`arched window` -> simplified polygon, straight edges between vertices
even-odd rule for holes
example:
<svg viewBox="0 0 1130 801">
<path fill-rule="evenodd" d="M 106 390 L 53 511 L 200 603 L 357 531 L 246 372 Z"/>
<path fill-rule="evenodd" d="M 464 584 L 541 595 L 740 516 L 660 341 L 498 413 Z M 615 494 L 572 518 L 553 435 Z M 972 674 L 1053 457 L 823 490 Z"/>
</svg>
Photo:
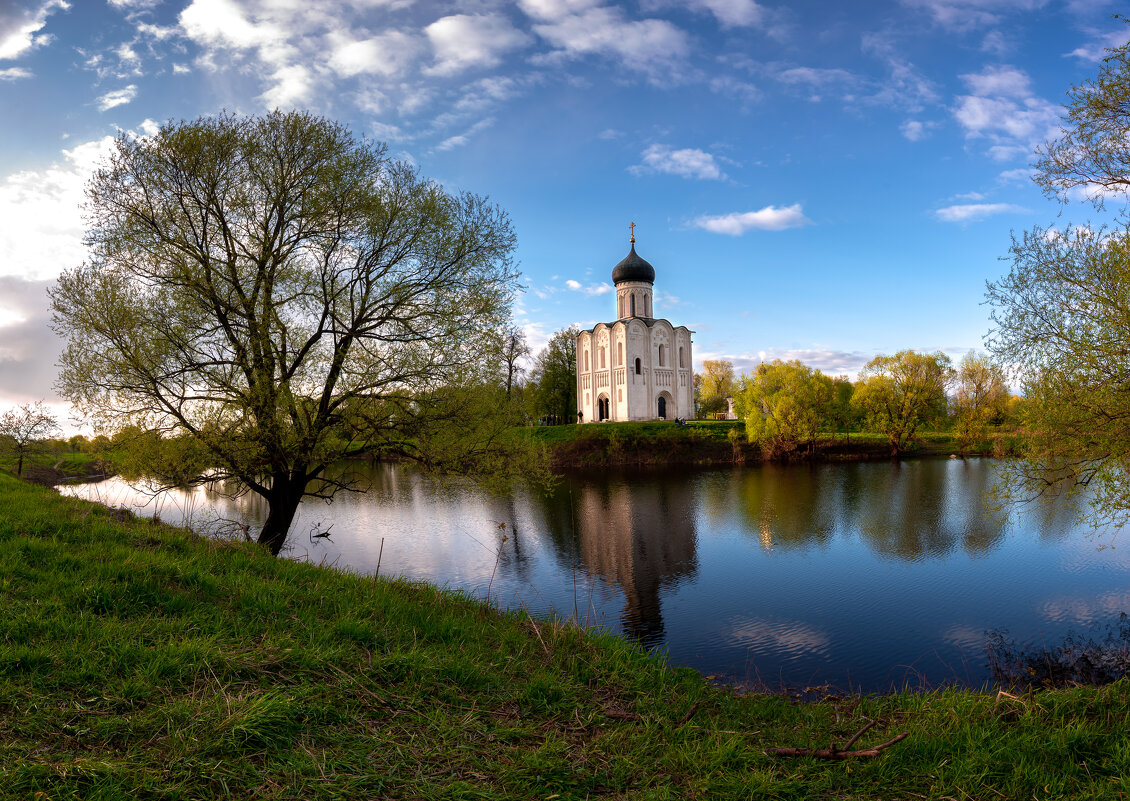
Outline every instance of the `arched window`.
<svg viewBox="0 0 1130 801">
<path fill-rule="evenodd" d="M 682 346 L 679 346 L 679 368 L 685 368 L 685 363 L 684 350 Z"/>
<path fill-rule="evenodd" d="M 661 368 L 665 366 L 664 352 L 665 346 L 661 344 L 658 347 L 658 363 Z"/>
<path fill-rule="evenodd" d="M 605 355 L 606 349 L 602 346 L 600 349 L 600 366 L 603 370 L 606 366 L 606 359 Z"/>
<path fill-rule="evenodd" d="M 589 353 L 586 348 L 584 355 L 584 368 L 586 372 L 589 371 Z"/>
<path fill-rule="evenodd" d="M 645 317 L 651 317 L 651 299 L 649 296 L 645 296 L 644 301 L 645 299 Z"/>
<path fill-rule="evenodd" d="M 640 376 L 641 372 L 641 360 L 637 357 L 635 360 L 635 374 Z"/>
<path fill-rule="evenodd" d="M 630 297 L 630 302 L 631 316 L 634 317 L 636 316 L 636 299 L 633 293 Z"/>
<path fill-rule="evenodd" d="M 618 357 L 617 366 L 623 366 L 624 362 L 624 345 L 621 341 L 618 345 Z"/>
</svg>

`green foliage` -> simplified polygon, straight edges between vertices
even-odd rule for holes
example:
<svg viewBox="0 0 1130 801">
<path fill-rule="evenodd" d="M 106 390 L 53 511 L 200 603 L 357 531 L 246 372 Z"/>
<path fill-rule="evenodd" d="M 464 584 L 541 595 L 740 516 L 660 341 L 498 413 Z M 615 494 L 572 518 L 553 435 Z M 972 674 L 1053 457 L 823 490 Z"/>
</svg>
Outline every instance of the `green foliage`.
<svg viewBox="0 0 1130 801">
<path fill-rule="evenodd" d="M 703 371 L 694 375 L 695 404 L 698 417 L 707 418 L 717 414 L 726 412 L 728 407 L 727 398 L 733 397 L 735 392 L 735 376 L 733 362 L 718 360 L 704 360 Z"/>
<path fill-rule="evenodd" d="M 22 474 L 25 460 L 32 454 L 46 450 L 48 444 L 46 440 L 59 430 L 56 419 L 42 401 L 31 404 L 25 404 L 9 410 L 0 416 L 0 449 L 10 453 L 16 460 L 18 476 Z"/>
<path fill-rule="evenodd" d="M 922 425 L 944 418 L 947 408 L 946 388 L 952 377 L 951 361 L 943 353 L 923 354 L 907 349 L 892 356 L 875 356 L 861 372 L 851 402 L 865 415 L 866 427 L 883 435 L 890 444 L 892 455 L 896 455 L 907 448 Z"/>
<path fill-rule="evenodd" d="M 832 379 L 833 385 L 833 393 L 828 414 L 830 424 L 837 433 L 854 431 L 858 430 L 861 423 L 861 415 L 858 409 L 852 402 L 856 386 L 844 376 L 838 376 Z"/>
<path fill-rule="evenodd" d="M 1124 422 L 1130 414 L 1130 272 L 1130 220 L 1124 212 L 1116 225 L 1049 228 L 1036 227 L 1013 240 L 1010 252 L 1012 264 L 1007 276 L 987 286 L 994 327 L 987 341 L 994 358 L 1014 369 L 1023 383 L 1024 402 L 1020 417 L 1028 433 L 1025 460 L 1009 463 L 1010 472 L 1002 490 L 1006 500 L 1026 500 L 1046 492 L 1088 490 L 1090 516 L 1095 524 L 1130 522 L 1130 437 Z M 1129 42 L 1109 50 L 1096 78 L 1073 88 L 1059 138 L 1043 148 L 1034 179 L 1047 193 L 1065 203 L 1080 194 L 1091 197 L 1100 209 L 1106 196 L 1125 196 L 1130 187 L 1130 51 Z"/>
<path fill-rule="evenodd" d="M 530 416 L 536 421 L 548 415 L 555 415 L 561 423 L 576 422 L 578 409 L 576 359 L 576 338 L 580 330 L 575 326 L 557 331 L 535 359 L 534 366 L 531 372 L 528 390 L 531 406 Z"/>
<path fill-rule="evenodd" d="M 343 456 L 410 443 L 403 456 L 419 453 L 419 437 L 434 426 L 429 395 L 443 389 L 472 391 L 497 378 L 502 331 L 507 329 L 517 276 L 510 259 L 516 240 L 506 213 L 476 195 L 450 193 L 411 166 L 388 158 L 385 146 L 358 139 L 340 124 L 299 111 L 252 117 L 224 114 L 164 125 L 153 137 L 121 136 L 88 187 L 90 262 L 65 272 L 52 292 L 55 329 L 69 341 L 62 358 L 61 389 L 101 431 L 135 428 L 148 433 L 133 453 L 136 466 L 170 483 L 183 483 L 198 454 L 182 465 L 156 437 L 192 439 L 207 454 L 208 474 L 195 481 L 231 480 L 228 486 L 262 495 L 270 509 L 260 540 L 277 553 L 303 493 L 333 493 L 322 477 L 327 466 Z M 464 454 L 482 453 L 479 441 Z"/>
<path fill-rule="evenodd" d="M 1065 117 L 1059 138 L 1046 144 L 1040 151 L 1033 179 L 1049 197 L 1065 200 L 1076 190 L 1102 204 L 1103 195 L 1125 195 L 1130 189 L 1130 145 L 1126 136 L 1130 128 L 1130 41 L 1107 50 L 1096 77 L 1070 89 Z M 1122 18 L 1123 23 L 1130 24 L 1130 20 Z"/>
<path fill-rule="evenodd" d="M 959 363 L 956 374 L 954 395 L 952 401 L 954 417 L 954 431 L 961 453 L 987 438 L 991 426 L 1003 423 L 1008 413 L 1010 397 L 1003 368 L 971 350 Z"/>
<path fill-rule="evenodd" d="M 813 448 L 817 433 L 829 424 L 831 407 L 835 396 L 835 389 L 832 379 L 798 361 L 785 362 L 777 360 L 770 363 L 761 363 L 753 376 L 744 382 L 735 405 L 739 414 L 745 418 L 748 441 L 757 443 L 768 459 L 785 456 L 794 451 L 804 442 Z"/>
</svg>

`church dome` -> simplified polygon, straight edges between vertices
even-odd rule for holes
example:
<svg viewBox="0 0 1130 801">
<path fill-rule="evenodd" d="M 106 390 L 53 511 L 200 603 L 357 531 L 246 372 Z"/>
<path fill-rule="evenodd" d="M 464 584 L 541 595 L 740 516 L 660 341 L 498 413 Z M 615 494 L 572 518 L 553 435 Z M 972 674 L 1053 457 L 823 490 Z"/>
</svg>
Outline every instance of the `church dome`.
<svg viewBox="0 0 1130 801">
<path fill-rule="evenodd" d="M 655 279 L 655 271 L 651 264 L 637 255 L 633 243 L 630 253 L 613 268 L 612 279 L 615 284 L 627 281 L 641 281 L 653 284 Z"/>
</svg>

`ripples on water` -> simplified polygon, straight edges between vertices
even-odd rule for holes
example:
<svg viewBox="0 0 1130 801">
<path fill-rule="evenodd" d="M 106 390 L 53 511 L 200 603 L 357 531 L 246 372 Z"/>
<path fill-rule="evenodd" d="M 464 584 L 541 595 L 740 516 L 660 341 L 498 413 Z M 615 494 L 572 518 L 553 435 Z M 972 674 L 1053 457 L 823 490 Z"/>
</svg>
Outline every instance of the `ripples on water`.
<svg viewBox="0 0 1130 801">
<path fill-rule="evenodd" d="M 489 497 L 464 480 L 428 478 L 404 466 L 351 463 L 339 469 L 360 474 L 372 485 L 366 494 L 340 494 L 331 506 L 316 500 L 303 505 L 290 538 L 289 556 L 371 573 L 395 574 L 457 588 L 538 614 L 555 613 L 619 631 L 670 654 L 672 662 L 735 681 L 794 687 L 825 684 L 868 691 L 903 685 L 980 684 L 986 680 L 986 631 L 1005 631 L 1020 644 L 1055 641 L 1073 627 L 1108 622 L 1130 607 L 1130 560 L 1121 548 L 1099 547 L 1118 540 L 1117 532 L 1089 532 L 1075 526 L 1073 510 L 1064 504 L 1038 506 L 1007 521 L 989 512 L 984 501 L 997 473 L 991 460 L 917 460 L 908 462 L 571 475 L 548 498 L 519 488 L 511 497 Z M 152 499 L 114 480 L 69 490 L 76 494 L 161 515 L 163 520 L 203 527 L 219 518 L 262 521 L 265 509 L 254 497 L 229 501 L 203 489 Z M 330 539 L 313 539 L 310 532 L 333 525 Z"/>
</svg>

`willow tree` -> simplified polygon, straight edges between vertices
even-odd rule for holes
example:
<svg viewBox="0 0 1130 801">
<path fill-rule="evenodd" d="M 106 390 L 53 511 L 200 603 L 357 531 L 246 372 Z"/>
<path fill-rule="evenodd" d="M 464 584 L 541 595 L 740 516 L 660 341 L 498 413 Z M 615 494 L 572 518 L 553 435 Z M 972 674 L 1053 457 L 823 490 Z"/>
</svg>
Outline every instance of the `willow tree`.
<svg viewBox="0 0 1130 801">
<path fill-rule="evenodd" d="M 943 417 L 947 409 L 946 389 L 952 379 L 951 360 L 941 352 L 926 354 L 905 349 L 892 356 L 879 355 L 866 364 L 862 371 L 851 400 L 852 404 L 864 414 L 866 427 L 885 436 L 890 444 L 892 456 L 897 456 L 913 442 L 920 427 Z"/>
<path fill-rule="evenodd" d="M 1130 522 L 1130 217 L 1124 208 L 1112 223 L 1056 228 L 1037 227 L 1012 239 L 1010 273 L 987 286 L 994 327 L 986 341 L 996 359 L 1014 368 L 1025 397 L 1022 418 L 1027 431 L 1026 458 L 1009 463 L 1005 489 L 1012 500 L 1023 500 L 1051 491 L 1089 489 L 1092 503 L 1085 507 L 1094 524 Z M 1108 51 L 1095 78 L 1071 89 L 1059 137 L 1042 147 L 1033 180 L 1050 196 L 1064 202 L 1087 197 L 1101 212 L 1105 200 L 1130 196 L 1130 46 L 1129 42 Z"/>
<path fill-rule="evenodd" d="M 803 444 L 807 444 L 811 454 L 821 427 L 827 425 L 834 394 L 834 385 L 832 379 L 798 361 L 776 361 L 759 364 L 753 376 L 746 381 L 736 401 L 736 407 L 745 421 L 747 436 L 750 442 L 756 443 L 768 458 L 785 458 Z"/>
<path fill-rule="evenodd" d="M 89 261 L 63 274 L 52 294 L 55 330 L 67 339 L 59 387 L 96 426 L 110 431 L 132 426 L 160 437 L 147 437 L 154 449 L 173 447 L 183 482 L 185 459 L 208 465 L 194 480 L 227 479 L 234 492 L 252 492 L 264 497 L 269 510 L 258 541 L 278 554 L 303 496 L 330 497 L 342 484 L 325 476 L 325 467 L 343 457 L 387 448 L 434 464 L 442 460 L 433 443 L 458 452 L 454 461 L 466 469 L 469 455 L 488 448 L 481 437 L 460 451 L 454 432 L 480 430 L 465 416 L 490 412 L 468 392 L 496 381 L 498 332 L 506 327 L 517 277 L 510 260 L 516 239 L 506 214 L 477 195 L 448 192 L 409 165 L 389 158 L 385 146 L 359 139 L 340 124 L 299 111 L 254 117 L 226 114 L 167 124 L 151 137 L 118 136 L 111 155 L 87 186 Z M 154 456 L 154 472 L 170 459 Z"/>
</svg>

